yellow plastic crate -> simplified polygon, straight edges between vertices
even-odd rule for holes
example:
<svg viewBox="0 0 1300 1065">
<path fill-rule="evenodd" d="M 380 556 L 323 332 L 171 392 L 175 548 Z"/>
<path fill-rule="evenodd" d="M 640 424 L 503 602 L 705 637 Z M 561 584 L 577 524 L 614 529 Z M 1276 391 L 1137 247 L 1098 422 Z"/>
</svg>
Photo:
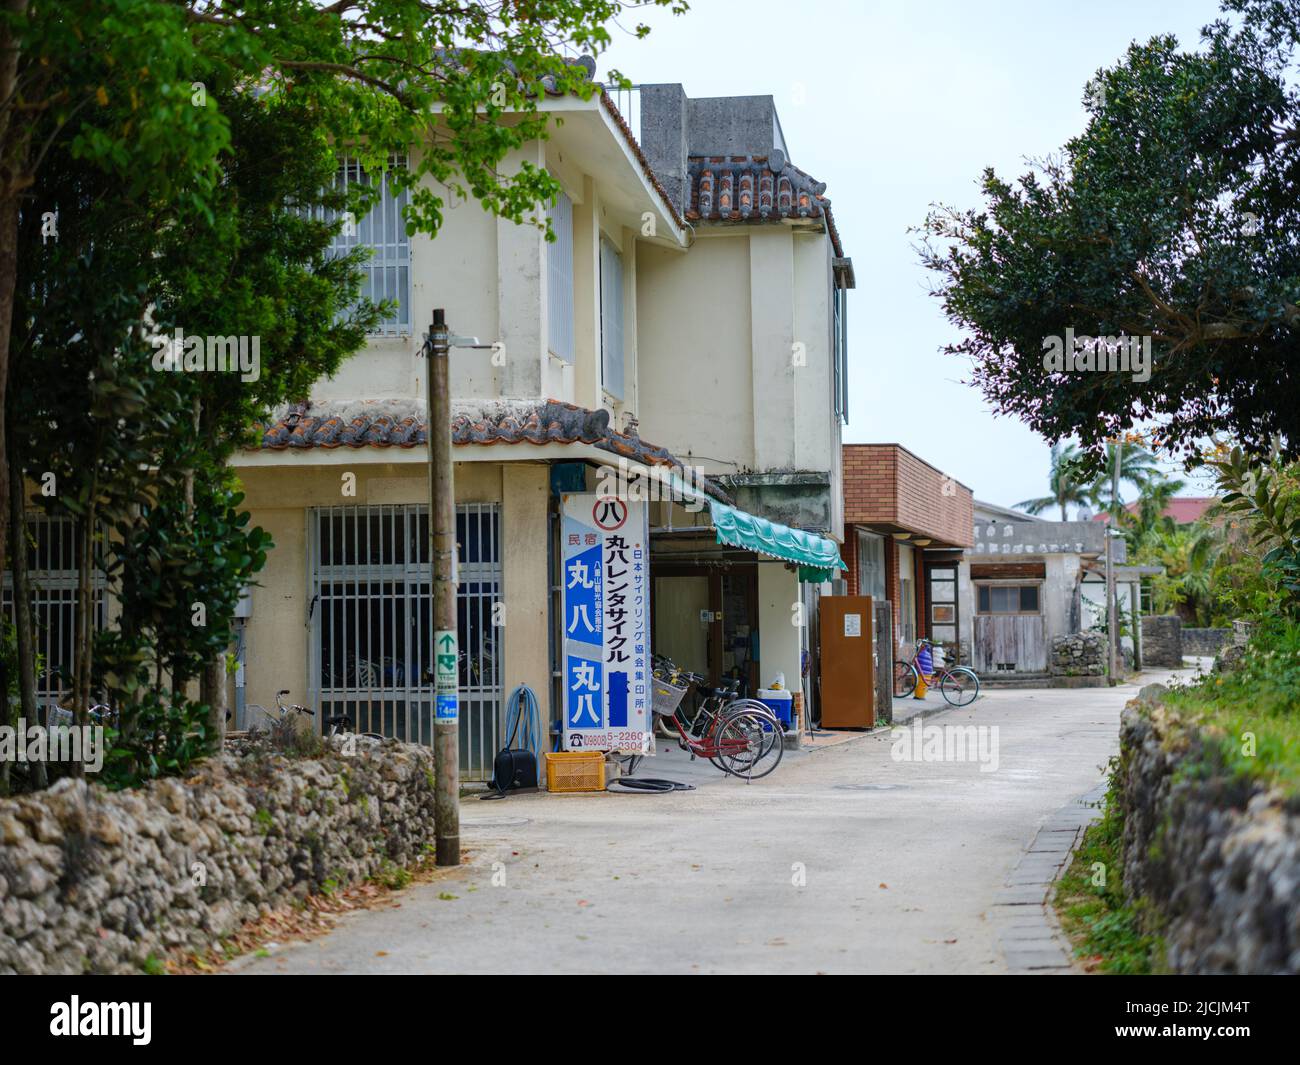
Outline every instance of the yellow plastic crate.
<svg viewBox="0 0 1300 1065">
<path fill-rule="evenodd" d="M 584 792 L 597 792 L 605 790 L 605 755 L 598 751 L 579 751 L 575 752 L 545 752 L 548 791 L 561 793 Z"/>
</svg>

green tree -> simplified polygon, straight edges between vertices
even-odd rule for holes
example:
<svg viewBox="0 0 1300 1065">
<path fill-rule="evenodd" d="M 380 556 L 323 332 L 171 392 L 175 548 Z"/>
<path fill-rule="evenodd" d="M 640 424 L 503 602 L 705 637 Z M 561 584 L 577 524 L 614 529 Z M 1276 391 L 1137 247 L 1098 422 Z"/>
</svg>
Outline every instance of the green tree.
<svg viewBox="0 0 1300 1065">
<path fill-rule="evenodd" d="M 1254 581 L 1247 582 L 1248 596 L 1236 601 L 1256 615 L 1283 613 L 1295 618 L 1300 615 L 1300 467 L 1277 455 L 1267 461 L 1254 461 L 1239 447 L 1207 463 L 1215 472 L 1223 493 L 1219 508 L 1242 526 L 1245 542 L 1255 555 L 1248 562 L 1264 588 Z"/>
<path fill-rule="evenodd" d="M 1192 526 L 1177 526 L 1170 522 L 1150 528 L 1140 539 L 1131 556 L 1137 564 L 1160 565 L 1165 573 L 1151 577 L 1155 614 L 1178 613 L 1188 625 L 1210 626 L 1220 619 L 1219 599 L 1224 588 L 1225 575 L 1221 563 L 1226 560 L 1224 530 L 1222 523 L 1199 522 Z"/>
<path fill-rule="evenodd" d="M 1049 495 L 1023 501 L 1014 506 L 1035 516 L 1054 506 L 1059 507 L 1062 522 L 1068 521 L 1068 505 L 1082 506 L 1091 502 L 1090 485 L 1083 476 L 1077 447 L 1072 444 L 1052 444 L 1050 450 Z"/>
<path fill-rule="evenodd" d="M 1300 0 L 1225 0 L 1224 9 L 1244 16 L 1235 27 L 1224 19 L 1205 28 L 1199 50 L 1185 51 L 1168 35 L 1133 44 L 1114 66 L 1100 71 L 1084 94 L 1089 116 L 1085 130 L 1014 183 L 985 170 L 982 208 L 937 207 L 925 221 L 922 260 L 937 276 L 936 296 L 965 337 L 946 349 L 974 360 L 973 379 L 996 410 L 1022 419 L 1051 441 L 1073 436 L 1098 464 L 1104 443 L 1134 426 L 1153 423 L 1172 452 L 1190 454 L 1200 439 L 1225 430 L 1250 453 L 1264 453 L 1279 436 L 1288 456 L 1300 448 L 1300 376 L 1293 372 L 1300 349 L 1300 245 L 1292 237 L 1300 226 L 1300 96 L 1294 88 L 1295 52 L 1300 40 Z M 1090 338 L 1151 338 L 1152 374 L 1058 370 L 1046 358 L 1071 329 Z"/>
<path fill-rule="evenodd" d="M 58 149 L 32 192 L 38 206 L 61 203 L 61 237 L 52 243 L 41 236 L 41 210 L 24 211 L 20 258 L 28 284 L 19 293 L 10 428 L 16 487 L 23 482 L 22 464 L 50 479 L 54 495 L 36 497 L 51 513 L 75 518 L 79 578 L 72 673 L 66 680 L 79 716 L 95 696 L 121 711 L 121 730 L 110 756 L 109 779 L 121 782 L 180 768 L 219 739 L 224 711 L 224 657 L 239 591 L 263 565 L 270 539 L 238 509 L 241 497 L 225 462 L 254 417 L 327 374 L 361 344 L 379 309 L 356 298 L 361 283 L 360 254 L 332 258 L 328 244 L 350 202 L 334 188 L 335 155 L 299 103 L 235 94 L 222 101 L 233 137 L 218 161 L 223 175 L 210 214 L 123 188 L 102 171 Z M 160 373 L 157 360 L 174 325 L 188 334 L 260 337 L 268 356 L 256 381 L 231 373 Z M 96 637 L 92 621 L 94 578 L 102 571 L 121 609 L 114 624 Z M 21 541 L 25 504 L 20 492 L 10 517 Z M 34 690 L 24 680 L 23 711 L 34 717 Z M 201 679 L 200 700 L 189 698 L 189 684 Z M 31 628 L 19 612 L 19 633 Z"/>
<path fill-rule="evenodd" d="M 1132 519 L 1124 531 L 1130 537 L 1130 547 L 1135 547 L 1149 536 L 1175 528 L 1176 524 L 1165 512 L 1171 501 L 1187 484 L 1181 479 L 1160 476 L 1151 479 L 1141 486 Z"/>
<path fill-rule="evenodd" d="M 58 146 L 137 196 L 209 214 L 220 195 L 220 156 L 230 143 L 229 118 L 214 105 L 217 94 L 240 90 L 276 100 L 294 99 L 311 113 L 318 133 L 332 145 L 356 154 L 371 172 L 383 171 L 392 155 L 411 153 L 409 165 L 395 172 L 395 179 L 410 189 L 407 231 L 436 233 L 447 195 L 472 197 L 501 217 L 544 224 L 541 208 L 560 188 L 546 170 L 527 162 L 514 169 L 502 165 L 511 151 L 545 134 L 550 120 L 537 103 L 548 92 L 589 96 L 599 90 L 567 53 L 599 54 L 611 40 L 607 26 L 635 4 L 616 0 L 503 0 L 445 5 L 418 0 L 268 0 L 238 7 L 220 0 L 5 0 L 0 9 L 0 500 L 10 496 L 6 392 L 13 379 L 9 365 L 18 277 L 20 209 Z M 679 13 L 687 8 L 681 0 L 647 0 Z M 4 556 L 7 525 L 0 522 L 0 556 Z"/>
<path fill-rule="evenodd" d="M 1094 506 L 1110 515 L 1117 527 L 1122 527 L 1129 516 L 1122 497 L 1122 489 L 1125 483 L 1137 489 L 1140 495 L 1165 480 L 1154 455 L 1136 443 L 1121 440 L 1107 442 L 1104 446 L 1104 461 L 1101 469 L 1086 490 L 1087 496 Z M 1118 467 L 1120 492 L 1114 492 L 1117 463 Z"/>
</svg>

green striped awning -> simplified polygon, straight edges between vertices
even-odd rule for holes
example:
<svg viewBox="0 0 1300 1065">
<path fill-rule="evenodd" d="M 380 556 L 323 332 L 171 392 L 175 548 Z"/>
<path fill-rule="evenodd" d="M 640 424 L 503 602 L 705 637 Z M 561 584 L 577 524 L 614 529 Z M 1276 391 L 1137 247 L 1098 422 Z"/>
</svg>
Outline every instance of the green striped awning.
<svg viewBox="0 0 1300 1065">
<path fill-rule="evenodd" d="M 817 583 L 831 580 L 847 567 L 840 557 L 837 545 L 830 539 L 762 518 L 710 498 L 709 503 L 718 543 L 749 550 L 798 564 L 800 580 Z"/>
</svg>

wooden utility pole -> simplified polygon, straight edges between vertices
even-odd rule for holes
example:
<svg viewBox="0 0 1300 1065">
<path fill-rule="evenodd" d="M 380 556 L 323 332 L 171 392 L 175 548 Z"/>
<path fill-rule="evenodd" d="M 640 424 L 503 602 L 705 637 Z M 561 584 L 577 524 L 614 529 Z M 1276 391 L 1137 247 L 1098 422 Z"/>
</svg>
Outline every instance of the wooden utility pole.
<svg viewBox="0 0 1300 1065">
<path fill-rule="evenodd" d="M 436 864 L 443 867 L 460 864 L 459 824 L 458 651 L 455 506 L 451 432 L 450 348 L 493 348 L 479 343 L 477 338 L 451 335 L 446 323 L 444 308 L 434 310 L 430 331 L 425 338 L 424 353 L 428 359 L 426 393 L 429 499 L 429 527 L 432 603 L 432 655 L 435 692 L 434 719 Z"/>
<path fill-rule="evenodd" d="M 1106 591 L 1107 599 L 1109 684 L 1118 684 L 1118 667 L 1119 625 L 1113 555 L 1113 539 L 1118 534 L 1119 514 L 1119 489 L 1123 443 L 1117 439 L 1114 443 L 1114 460 L 1112 472 L 1111 522 L 1106 523 L 1105 533 L 1106 539 Z"/>
<path fill-rule="evenodd" d="M 428 359 L 426 396 L 429 494 L 429 522 L 432 604 L 432 648 L 435 682 L 434 732 L 436 863 L 440 867 L 460 864 L 459 827 L 458 654 L 455 566 L 455 510 L 450 415 L 450 339 L 443 308 L 435 309 L 425 348 Z"/>
</svg>

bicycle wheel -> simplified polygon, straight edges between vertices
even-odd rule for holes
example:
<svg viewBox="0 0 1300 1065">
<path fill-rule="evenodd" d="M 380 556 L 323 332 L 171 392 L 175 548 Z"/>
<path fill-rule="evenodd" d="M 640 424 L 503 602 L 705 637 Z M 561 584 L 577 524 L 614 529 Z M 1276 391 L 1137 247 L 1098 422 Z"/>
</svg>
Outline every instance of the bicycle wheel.
<svg viewBox="0 0 1300 1065">
<path fill-rule="evenodd" d="M 750 698 L 738 698 L 729 703 L 721 710 L 721 715 L 724 720 L 737 715 L 746 713 L 755 714 L 765 719 L 770 727 L 764 728 L 764 734 L 768 743 L 783 743 L 784 727 L 771 708 L 761 701 Z"/>
<path fill-rule="evenodd" d="M 972 702 L 979 695 L 980 685 L 978 677 L 971 669 L 964 667 L 958 667 L 948 671 L 943 675 L 940 685 L 941 692 L 946 701 L 955 706 L 965 706 Z"/>
<path fill-rule="evenodd" d="M 897 698 L 903 698 L 911 695 L 916 688 L 919 675 L 917 669 L 911 663 L 900 660 L 896 660 L 894 664 L 893 695 Z"/>
<path fill-rule="evenodd" d="M 719 757 L 729 774 L 751 781 L 767 775 L 780 763 L 784 750 L 780 727 L 773 717 L 750 711 L 743 711 L 728 717 L 720 723 L 718 733 Z"/>
</svg>

